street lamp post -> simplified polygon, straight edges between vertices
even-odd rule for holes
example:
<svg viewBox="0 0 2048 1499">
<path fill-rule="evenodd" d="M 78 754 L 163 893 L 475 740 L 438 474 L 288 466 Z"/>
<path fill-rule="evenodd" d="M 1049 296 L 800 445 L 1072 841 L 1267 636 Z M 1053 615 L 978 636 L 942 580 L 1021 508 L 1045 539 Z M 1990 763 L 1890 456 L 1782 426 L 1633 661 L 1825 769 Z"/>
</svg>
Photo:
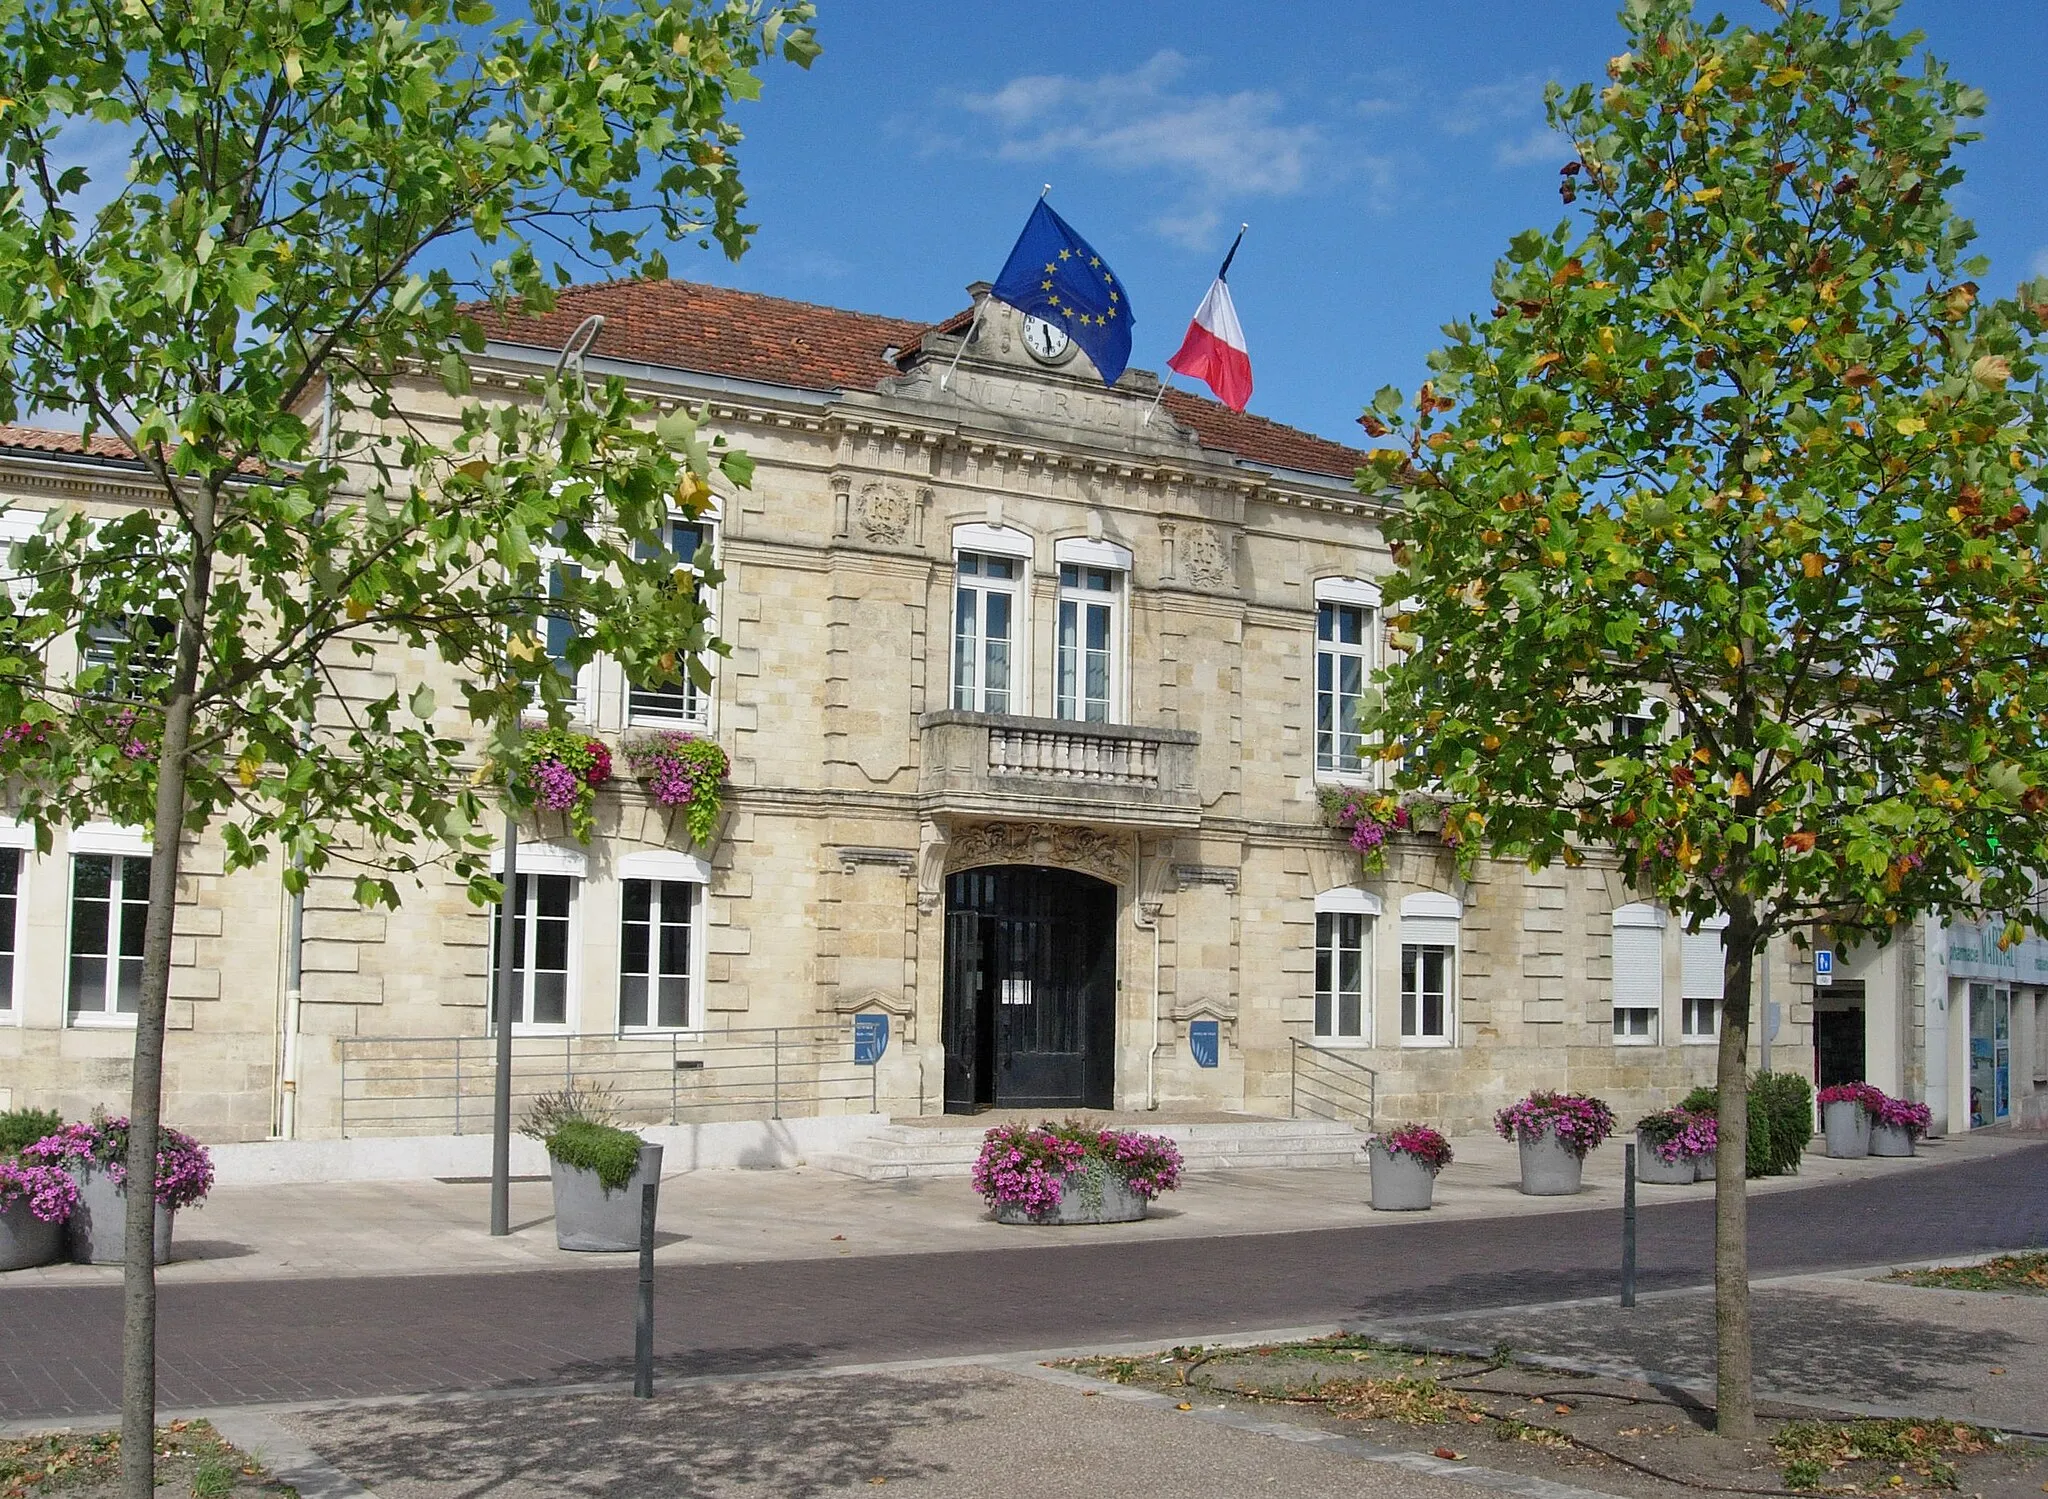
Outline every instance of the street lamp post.
<svg viewBox="0 0 2048 1499">
<path fill-rule="evenodd" d="M 517 863 L 517 810 L 508 786 L 498 941 L 499 954 L 493 1003 L 496 1018 L 490 1235 L 500 1237 L 510 1235 L 509 1210 L 512 1060 L 512 1029 L 517 1006 L 519 971 L 515 959 L 519 902 Z M 573 362 L 581 392 L 582 359 L 603 329 L 604 317 L 593 315 L 582 321 L 564 345 L 552 372 L 557 381 Z M 554 436 L 559 440 L 563 423 L 558 422 Z"/>
</svg>

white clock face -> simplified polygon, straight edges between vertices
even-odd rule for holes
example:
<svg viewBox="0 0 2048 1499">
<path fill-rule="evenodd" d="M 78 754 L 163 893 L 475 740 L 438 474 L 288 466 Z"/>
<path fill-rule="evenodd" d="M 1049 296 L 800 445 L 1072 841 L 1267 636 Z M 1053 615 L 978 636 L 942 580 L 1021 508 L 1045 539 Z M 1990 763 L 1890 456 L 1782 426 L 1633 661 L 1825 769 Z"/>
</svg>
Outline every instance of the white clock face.
<svg viewBox="0 0 2048 1499">
<path fill-rule="evenodd" d="M 1024 321 L 1022 335 L 1025 347 L 1034 358 L 1049 364 L 1060 362 L 1068 356 L 1073 346 L 1065 330 L 1046 320 L 1033 316 L 1027 316 Z"/>
</svg>

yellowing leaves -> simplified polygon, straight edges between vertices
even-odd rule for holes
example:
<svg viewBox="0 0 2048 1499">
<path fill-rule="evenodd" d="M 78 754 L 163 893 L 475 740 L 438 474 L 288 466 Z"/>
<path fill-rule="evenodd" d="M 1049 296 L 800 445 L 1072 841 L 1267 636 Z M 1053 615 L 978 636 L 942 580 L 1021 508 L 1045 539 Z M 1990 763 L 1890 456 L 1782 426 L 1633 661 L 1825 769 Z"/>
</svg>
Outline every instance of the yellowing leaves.
<svg viewBox="0 0 2048 1499">
<path fill-rule="evenodd" d="M 255 786 L 263 764 L 263 756 L 252 750 L 244 753 L 237 762 L 236 772 L 240 784 L 246 788 Z"/>
<path fill-rule="evenodd" d="M 1549 351 L 1539 355 L 1532 363 L 1530 367 L 1530 374 L 1539 373 L 1543 370 L 1562 361 L 1563 355 L 1556 351 Z"/>
<path fill-rule="evenodd" d="M 1926 431 L 1927 422 L 1920 416 L 1908 415 L 1896 418 L 1893 423 L 1895 429 L 1901 436 L 1913 436 Z"/>
<path fill-rule="evenodd" d="M 1818 579 L 1823 576 L 1825 569 L 1825 559 L 1818 553 L 1809 552 L 1802 555 L 1800 562 L 1803 576 L 1808 579 Z"/>
<path fill-rule="evenodd" d="M 1686 201 L 1695 205 L 1712 203 L 1719 200 L 1723 193 L 1723 189 L 1718 186 L 1698 189 L 1686 195 Z"/>
<path fill-rule="evenodd" d="M 1729 784 L 1729 790 L 1731 797 L 1740 798 L 1749 796 L 1753 790 L 1752 785 L 1745 773 L 1738 771 Z"/>
<path fill-rule="evenodd" d="M 1803 81 L 1807 75 L 1804 69 L 1788 66 L 1779 68 L 1767 75 L 1767 83 L 1774 87 L 1786 87 Z"/>
<path fill-rule="evenodd" d="M 2012 372 L 2009 360 L 2005 356 L 1991 355 L 1979 357 L 1971 365 L 1971 375 L 1976 382 L 1990 388 L 2003 388 L 2010 379 Z"/>
<path fill-rule="evenodd" d="M 359 622 L 367 617 L 370 612 L 370 606 L 364 601 L 351 597 L 346 603 L 346 611 L 350 621 Z"/>
</svg>

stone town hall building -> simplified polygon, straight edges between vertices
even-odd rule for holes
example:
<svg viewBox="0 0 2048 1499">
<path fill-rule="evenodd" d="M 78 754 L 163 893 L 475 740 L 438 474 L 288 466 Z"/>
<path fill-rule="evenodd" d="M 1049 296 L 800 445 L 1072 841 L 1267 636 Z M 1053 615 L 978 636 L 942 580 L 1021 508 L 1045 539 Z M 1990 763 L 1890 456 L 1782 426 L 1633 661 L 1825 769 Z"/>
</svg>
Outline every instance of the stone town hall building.
<svg viewBox="0 0 2048 1499">
<path fill-rule="evenodd" d="M 614 743 L 636 726 L 692 726 L 723 744 L 733 765 L 727 815 L 712 846 L 698 847 L 629 779 L 607 785 L 588 846 L 538 822 L 521 834 L 521 1059 L 658 1056 L 664 1103 L 718 1071 L 721 1039 L 778 1027 L 844 1037 L 855 1015 L 888 1015 L 892 1039 L 871 1084 L 885 1112 L 1172 1106 L 1288 1114 L 1313 1076 L 1377 1077 L 1377 1115 L 1468 1129 L 1527 1087 L 1569 1085 L 1605 1094 L 1627 1118 L 1711 1076 L 1720 984 L 1717 936 L 1683 934 L 1596 860 L 1578 871 L 1488 864 L 1464 881 L 1433 837 L 1398 838 L 1384 877 L 1369 878 L 1319 815 L 1324 787 L 1375 783 L 1376 761 L 1349 726 L 1383 651 L 1381 502 L 1353 488 L 1356 450 L 1174 390 L 1135 370 L 1107 392 L 1082 356 L 1030 338 L 1013 310 L 991 303 L 965 351 L 966 313 L 934 326 L 671 281 L 580 288 L 547 317 L 503 326 L 475 365 L 479 388 L 513 391 L 593 312 L 606 320 L 589 372 L 621 375 L 654 403 L 700 405 L 759 468 L 704 526 L 726 577 L 715 606 L 731 650 L 708 691 L 641 692 L 602 660 L 580 680 L 579 721 Z M 483 1037 L 490 959 L 487 921 L 452 883 L 411 892 L 397 913 L 357 910 L 343 881 L 316 882 L 304 918 L 302 1003 L 288 998 L 287 902 L 269 870 L 223 876 L 218 848 L 197 846 L 180 896 L 167 1079 L 169 1118 L 216 1140 L 361 1130 L 373 1099 L 344 1100 L 344 1059 L 409 1057 L 385 1093 L 465 1094 L 477 1129 L 485 1048 L 435 1051 L 426 1038 Z M 81 827 L 39 857 L 24 829 L 0 824 L 0 1100 L 82 1111 L 123 1097 L 147 842 L 130 828 Z M 10 428 L 0 432 L 0 489 L 16 532 L 53 501 L 116 507 L 140 494 L 133 467 L 107 445 Z M 1874 960 L 1866 987 L 1871 1075 L 1898 1092 L 1921 1084 L 1911 953 Z M 1811 1070 L 1812 994 L 1779 956 L 1775 1063 Z M 789 1108 L 866 1108 L 868 1095 L 806 1098 L 792 1052 Z M 446 414 L 438 386 L 403 393 L 417 418 Z M 680 550 L 706 538 L 677 523 Z"/>
</svg>

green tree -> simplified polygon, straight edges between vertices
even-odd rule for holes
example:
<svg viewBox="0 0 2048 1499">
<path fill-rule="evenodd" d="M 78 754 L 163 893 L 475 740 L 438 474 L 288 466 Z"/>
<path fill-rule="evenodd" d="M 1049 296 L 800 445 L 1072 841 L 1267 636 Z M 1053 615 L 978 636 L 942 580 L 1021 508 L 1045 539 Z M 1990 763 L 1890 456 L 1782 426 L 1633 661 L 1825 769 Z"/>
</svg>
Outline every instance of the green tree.
<svg viewBox="0 0 2048 1499">
<path fill-rule="evenodd" d="M 649 560 L 671 504 L 702 505 L 713 470 L 744 484 L 748 461 L 701 439 L 686 415 L 649 425 L 616 381 L 592 396 L 552 378 L 494 406 L 470 399 L 464 352 L 482 348 L 475 299 L 544 309 L 577 263 L 624 275 L 665 273 L 662 246 L 687 238 L 737 257 L 747 241 L 729 102 L 758 96 L 760 64 L 815 56 L 809 0 L 538 0 L 500 15 L 486 0 L 170 0 L 0 0 L 0 139 L 11 187 L 0 222 L 0 420 L 65 407 L 133 453 L 147 496 L 114 518 L 60 505 L 10 564 L 15 586 L 0 616 L 0 765 L 47 848 L 52 827 L 100 816 L 153 829 L 147 932 L 132 1079 L 130 1181 L 149 1182 L 155 1158 L 174 895 L 187 841 L 212 829 L 236 869 L 277 854 L 289 885 L 348 860 L 363 901 L 396 902 L 398 877 L 440 858 L 492 899 L 463 733 L 487 730 L 501 760 L 536 693 L 558 720 L 567 683 L 539 646 L 551 617 L 573 624 L 572 664 L 602 649 L 654 682 L 701 667 L 711 640 L 697 570 Z M 132 1499 L 153 1493 L 154 1296 L 148 1191 L 130 1192 L 125 1282 L 123 1487 Z M 386 654 L 434 662 L 464 686 L 459 712 L 438 708 L 428 687 L 365 701 L 322 690 L 333 672 Z M 444 384 L 460 414 L 439 429 L 409 419 L 393 390 L 419 372 Z M 47 671 L 51 645 L 90 637 L 98 649 L 75 678 Z M 111 142 L 125 160 L 101 172 L 80 155 Z M 538 542 L 566 565 L 543 569 Z"/>
<path fill-rule="evenodd" d="M 1452 326 L 1416 401 L 1382 390 L 1365 418 L 1370 432 L 1406 439 L 1376 452 L 1366 480 L 1405 488 L 1406 512 L 1387 527 L 1401 571 L 1389 592 L 1397 648 L 1377 723 L 1408 784 L 1440 785 L 1462 852 L 1571 864 L 1602 856 L 1690 925 L 1726 913 L 1715 1250 L 1718 1427 L 1736 1437 L 1754 1430 L 1743 1178 L 1752 962 L 1771 939 L 1822 924 L 1884 942 L 1903 920 L 1932 909 L 2022 919 L 2048 854 L 2048 681 L 2044 640 L 2040 351 L 2048 285 L 2023 286 L 2016 301 L 1980 301 L 1969 225 L 1950 209 L 1965 121 L 1984 103 L 1890 26 L 1896 0 L 1842 0 L 1835 15 L 1781 2 L 1769 30 L 1696 18 L 1687 0 L 1630 0 L 1609 87 L 1550 91 L 1549 119 L 1575 149 L 1560 184 L 1577 217 L 1516 238 L 1495 273 L 1490 313 Z"/>
</svg>

